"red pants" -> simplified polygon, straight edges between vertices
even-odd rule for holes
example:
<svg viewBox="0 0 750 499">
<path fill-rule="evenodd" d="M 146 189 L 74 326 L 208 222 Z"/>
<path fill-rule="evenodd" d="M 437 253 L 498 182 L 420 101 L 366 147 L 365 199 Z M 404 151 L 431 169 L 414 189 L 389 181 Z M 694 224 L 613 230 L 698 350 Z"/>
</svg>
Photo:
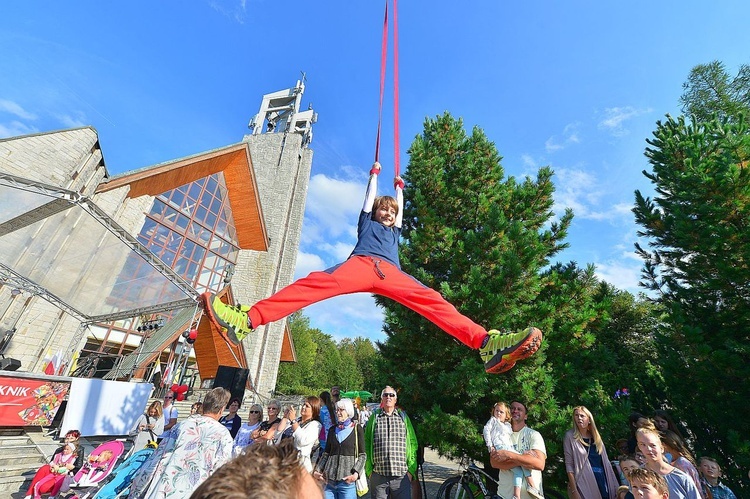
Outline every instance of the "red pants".
<svg viewBox="0 0 750 499">
<path fill-rule="evenodd" d="M 282 289 L 270 297 L 255 304 L 248 313 L 254 328 L 283 318 L 309 305 L 331 297 L 359 292 L 368 292 L 388 297 L 425 317 L 446 332 L 471 348 L 478 349 L 487 333 L 485 329 L 461 314 L 436 291 L 426 286 L 388 262 L 367 256 L 353 256 L 341 264 L 326 271 L 314 272 Z"/>
<path fill-rule="evenodd" d="M 38 499 L 43 494 L 57 495 L 63 484 L 66 474 L 54 474 L 52 473 L 49 465 L 43 465 L 36 473 L 26 494 Z"/>
</svg>

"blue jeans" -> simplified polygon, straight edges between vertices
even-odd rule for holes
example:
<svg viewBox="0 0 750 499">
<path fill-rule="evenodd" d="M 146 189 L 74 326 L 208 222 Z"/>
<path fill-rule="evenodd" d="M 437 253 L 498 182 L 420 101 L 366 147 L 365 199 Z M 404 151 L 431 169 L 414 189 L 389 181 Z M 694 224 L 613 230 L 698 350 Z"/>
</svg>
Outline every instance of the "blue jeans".
<svg viewBox="0 0 750 499">
<path fill-rule="evenodd" d="M 325 499 L 357 499 L 355 484 L 354 482 L 348 483 L 342 480 L 343 481 L 327 481 L 324 492 Z"/>
</svg>

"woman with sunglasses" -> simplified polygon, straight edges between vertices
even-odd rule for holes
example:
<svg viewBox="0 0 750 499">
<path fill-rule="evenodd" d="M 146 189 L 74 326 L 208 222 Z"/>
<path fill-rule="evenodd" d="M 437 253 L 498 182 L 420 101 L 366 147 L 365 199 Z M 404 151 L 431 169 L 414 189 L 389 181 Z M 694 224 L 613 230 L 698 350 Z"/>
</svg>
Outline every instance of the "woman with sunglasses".
<svg viewBox="0 0 750 499">
<path fill-rule="evenodd" d="M 336 402 L 336 411 L 337 417 L 340 422 L 329 430 L 324 451 L 315 468 L 313 476 L 317 479 L 326 483 L 324 493 L 326 499 L 356 499 L 357 495 L 355 485 L 357 478 L 363 473 L 366 459 L 364 433 L 362 426 L 353 421 L 354 413 L 354 407 L 351 399 L 346 398 Z"/>
<path fill-rule="evenodd" d="M 249 410 L 248 416 L 248 420 L 240 427 L 234 440 L 234 445 L 233 452 L 234 456 L 241 454 L 247 446 L 252 445 L 253 441 L 252 433 L 261 426 L 262 408 L 259 404 L 252 404 Z"/>
<path fill-rule="evenodd" d="M 268 415 L 268 419 L 262 422 L 256 430 L 252 431 L 251 436 L 254 441 L 263 441 L 270 444 L 273 440 L 281 420 L 279 417 L 280 409 L 280 402 L 274 399 L 269 402 L 267 407 Z"/>
</svg>

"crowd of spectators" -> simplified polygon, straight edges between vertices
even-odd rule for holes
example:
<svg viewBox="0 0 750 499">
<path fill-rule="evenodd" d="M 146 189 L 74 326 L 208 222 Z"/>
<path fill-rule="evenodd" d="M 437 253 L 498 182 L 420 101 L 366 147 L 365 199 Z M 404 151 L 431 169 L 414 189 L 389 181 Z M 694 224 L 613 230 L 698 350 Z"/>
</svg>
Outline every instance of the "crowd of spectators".
<svg viewBox="0 0 750 499">
<path fill-rule="evenodd" d="M 240 415 L 241 401 L 222 388 L 210 390 L 201 402 L 193 403 L 188 418 L 177 424 L 177 409 L 171 404 L 175 394 L 167 392 L 163 402 L 153 401 L 132 427 L 133 455 L 141 456 L 137 466 L 123 467 L 131 499 L 207 497 L 254 497 L 356 499 L 358 489 L 369 489 L 371 499 L 408 499 L 413 497 L 417 473 L 417 437 L 408 415 L 397 406 L 398 393 L 389 385 L 382 390 L 380 407 L 372 411 L 350 398 L 340 398 L 338 386 L 306 399 L 298 408 L 272 399 L 265 406 L 255 403 L 250 404 L 245 422 Z M 722 471 L 716 459 L 704 455 L 697 462 L 679 427 L 666 411 L 655 411 L 651 419 L 634 412 L 629 418 L 630 437 L 616 440 L 612 459 L 596 425 L 594 413 L 582 405 L 571 411 L 571 427 L 562 438 L 568 497 L 572 499 L 631 499 L 638 496 L 685 499 L 735 499 L 734 493 L 721 481 Z M 542 435 L 527 425 L 528 409 L 523 401 L 496 402 L 483 432 L 491 464 L 497 474 L 497 494 L 508 499 L 544 499 L 542 476 L 548 455 Z M 38 469 L 24 499 L 39 499 L 48 493 L 51 499 L 66 491 L 71 479 L 85 464 L 78 431 L 70 431 L 47 465 Z M 273 487 L 274 496 L 263 495 Z"/>
<path fill-rule="evenodd" d="M 631 499 L 635 497 L 663 497 L 662 482 L 666 488 L 666 497 L 681 499 L 735 499 L 734 493 L 720 481 L 721 469 L 715 458 L 702 455 L 699 466 L 679 427 L 668 413 L 662 410 L 654 411 L 652 419 L 634 411 L 629 417 L 630 436 L 615 443 L 615 456 L 611 461 L 596 429 L 593 416 L 586 408 L 578 407 L 573 410 L 573 429 L 566 434 L 564 443 L 566 470 L 569 478 L 568 493 L 571 498 Z M 640 482 L 638 486 L 633 485 L 635 478 Z M 652 475 L 658 476 L 659 480 L 651 479 Z M 593 437 L 586 440 L 587 433 Z"/>
</svg>

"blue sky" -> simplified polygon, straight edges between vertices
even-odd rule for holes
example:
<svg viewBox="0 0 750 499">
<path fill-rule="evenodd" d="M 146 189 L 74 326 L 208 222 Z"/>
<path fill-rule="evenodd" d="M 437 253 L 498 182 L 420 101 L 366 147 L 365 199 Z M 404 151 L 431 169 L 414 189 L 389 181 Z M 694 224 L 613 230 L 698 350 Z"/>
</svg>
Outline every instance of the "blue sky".
<svg viewBox="0 0 750 499">
<path fill-rule="evenodd" d="M 0 137 L 89 125 L 97 128 L 109 172 L 116 174 L 240 141 L 264 94 L 293 86 L 303 70 L 308 75 L 303 108 L 310 102 L 319 115 L 313 138 L 314 161 L 297 275 L 334 264 L 348 256 L 355 241 L 355 223 L 374 150 L 377 116 L 380 41 L 384 2 L 356 0 L 296 1 L 272 0 L 165 2 L 40 2 L 6 1 L 0 21 Z M 599 277 L 636 293 L 640 264 L 633 253 L 636 229 L 631 211 L 634 190 L 651 191 L 641 171 L 649 167 L 642 153 L 657 121 L 667 113 L 678 114 L 682 84 L 693 66 L 719 59 L 733 75 L 741 64 L 750 63 L 750 38 L 745 35 L 750 4 L 742 1 L 701 2 L 690 0 L 609 2 L 476 0 L 471 2 L 433 0 L 429 2 L 399 2 L 402 169 L 409 162 L 405 152 L 427 118 L 447 111 L 463 119 L 467 129 L 478 125 L 498 147 L 507 174 L 521 177 L 549 164 L 555 171 L 557 213 L 570 206 L 576 214 L 566 250 L 558 260 L 596 264 Z M 382 314 L 368 294 L 333 299 L 306 309 L 313 325 L 337 338 L 359 336 L 381 339 Z M 387 177 L 392 175 L 391 91 L 387 93 L 382 160 Z"/>
</svg>

